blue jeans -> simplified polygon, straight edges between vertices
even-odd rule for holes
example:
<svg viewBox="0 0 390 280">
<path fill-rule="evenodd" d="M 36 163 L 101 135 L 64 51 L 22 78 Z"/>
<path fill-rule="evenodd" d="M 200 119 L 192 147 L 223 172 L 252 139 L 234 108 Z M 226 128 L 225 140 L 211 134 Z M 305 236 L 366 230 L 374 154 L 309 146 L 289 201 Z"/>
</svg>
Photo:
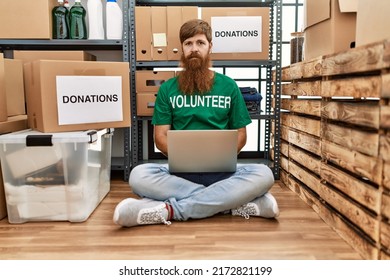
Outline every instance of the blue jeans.
<svg viewBox="0 0 390 280">
<path fill-rule="evenodd" d="M 224 211 L 237 208 L 263 195 L 268 192 L 274 183 L 274 177 L 272 171 L 268 166 L 261 164 L 238 164 L 236 172 L 232 173 L 214 174 L 203 173 L 195 175 L 195 179 L 189 180 L 188 176 L 179 174 L 170 174 L 167 164 L 148 163 L 135 166 L 130 174 L 129 183 L 134 193 L 139 196 L 169 203 L 172 207 L 174 211 L 173 219 L 183 221 L 190 218 L 197 219 L 209 217 Z"/>
</svg>

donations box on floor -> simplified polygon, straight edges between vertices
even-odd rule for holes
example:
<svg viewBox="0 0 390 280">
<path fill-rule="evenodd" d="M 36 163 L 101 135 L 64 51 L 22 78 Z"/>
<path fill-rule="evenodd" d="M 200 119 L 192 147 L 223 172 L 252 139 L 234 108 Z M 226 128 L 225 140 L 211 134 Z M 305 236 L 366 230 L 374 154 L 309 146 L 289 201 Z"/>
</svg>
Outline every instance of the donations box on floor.
<svg viewBox="0 0 390 280">
<path fill-rule="evenodd" d="M 28 129 L 21 131 L 0 135 L 0 156 L 9 223 L 22 223 L 30 221 L 62 221 L 81 222 L 86 220 L 110 190 L 111 152 L 111 148 L 113 129 L 93 130 L 74 132 L 66 132 L 49 134 Z"/>
</svg>

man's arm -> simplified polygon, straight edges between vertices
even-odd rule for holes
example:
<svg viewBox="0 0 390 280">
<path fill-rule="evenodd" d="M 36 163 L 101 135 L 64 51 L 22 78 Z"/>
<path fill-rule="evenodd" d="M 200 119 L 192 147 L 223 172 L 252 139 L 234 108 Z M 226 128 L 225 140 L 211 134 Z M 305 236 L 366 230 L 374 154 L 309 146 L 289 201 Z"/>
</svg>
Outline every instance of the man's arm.
<svg viewBox="0 0 390 280">
<path fill-rule="evenodd" d="M 169 129 L 170 131 L 171 125 L 155 125 L 154 128 L 154 141 L 156 145 L 157 148 L 166 156 L 168 156 L 167 137 L 167 133 Z"/>
<path fill-rule="evenodd" d="M 239 128 L 238 131 L 238 148 L 237 153 L 240 153 L 241 149 L 245 146 L 247 139 L 246 127 L 242 127 L 244 128 Z"/>
</svg>

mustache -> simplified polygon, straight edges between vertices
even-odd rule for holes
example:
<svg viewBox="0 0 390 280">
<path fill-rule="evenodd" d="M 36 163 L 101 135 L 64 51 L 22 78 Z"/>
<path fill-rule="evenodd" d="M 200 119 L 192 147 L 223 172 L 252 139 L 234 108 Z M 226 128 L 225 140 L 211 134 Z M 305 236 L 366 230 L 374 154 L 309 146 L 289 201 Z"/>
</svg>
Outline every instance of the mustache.
<svg viewBox="0 0 390 280">
<path fill-rule="evenodd" d="M 202 58 L 199 53 L 193 52 L 195 53 L 192 53 L 186 57 L 188 58 L 186 59 L 197 58 L 201 59 Z"/>
</svg>

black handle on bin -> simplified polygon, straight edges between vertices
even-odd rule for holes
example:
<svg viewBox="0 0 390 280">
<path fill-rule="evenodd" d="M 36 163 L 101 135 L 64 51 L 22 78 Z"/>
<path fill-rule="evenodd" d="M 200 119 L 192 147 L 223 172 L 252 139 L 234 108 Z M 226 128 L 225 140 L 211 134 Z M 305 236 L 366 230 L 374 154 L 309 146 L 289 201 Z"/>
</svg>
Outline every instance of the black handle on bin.
<svg viewBox="0 0 390 280">
<path fill-rule="evenodd" d="M 35 146 L 53 146 L 52 139 L 52 135 L 48 135 L 28 135 L 26 138 L 26 146 L 30 147 Z"/>
</svg>

